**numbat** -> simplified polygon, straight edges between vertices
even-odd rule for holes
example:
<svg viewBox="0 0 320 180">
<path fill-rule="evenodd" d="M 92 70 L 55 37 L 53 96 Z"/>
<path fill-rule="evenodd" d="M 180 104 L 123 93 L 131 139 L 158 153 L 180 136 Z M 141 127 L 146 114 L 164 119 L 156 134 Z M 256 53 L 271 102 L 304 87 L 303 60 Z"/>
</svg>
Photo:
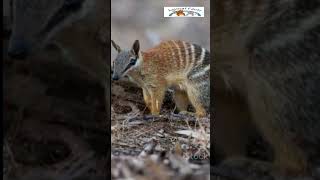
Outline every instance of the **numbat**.
<svg viewBox="0 0 320 180">
<path fill-rule="evenodd" d="M 126 75 L 142 89 L 145 103 L 151 111 L 152 115 L 158 115 L 164 98 L 165 92 L 168 88 L 174 89 L 174 98 L 177 108 L 181 111 L 186 111 L 190 101 L 196 111 L 196 114 L 199 118 L 205 116 L 209 107 L 210 91 L 210 83 L 209 79 L 210 75 L 210 55 L 207 50 L 198 45 L 182 41 L 170 41 L 162 42 L 157 46 L 144 52 L 140 51 L 140 45 L 138 40 L 136 40 L 131 50 L 123 50 L 113 41 L 111 41 L 114 48 L 119 52 L 114 62 L 112 80 L 118 80 L 125 75 Z"/>
</svg>

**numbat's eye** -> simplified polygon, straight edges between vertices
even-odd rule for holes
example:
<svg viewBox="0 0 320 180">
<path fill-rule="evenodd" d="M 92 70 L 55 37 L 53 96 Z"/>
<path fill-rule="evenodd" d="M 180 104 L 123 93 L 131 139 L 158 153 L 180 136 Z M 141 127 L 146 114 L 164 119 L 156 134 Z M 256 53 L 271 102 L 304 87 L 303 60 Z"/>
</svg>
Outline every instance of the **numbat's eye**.
<svg viewBox="0 0 320 180">
<path fill-rule="evenodd" d="M 131 65 L 135 65 L 137 61 L 137 59 L 136 58 L 132 58 L 130 61 L 130 62 Z"/>
</svg>

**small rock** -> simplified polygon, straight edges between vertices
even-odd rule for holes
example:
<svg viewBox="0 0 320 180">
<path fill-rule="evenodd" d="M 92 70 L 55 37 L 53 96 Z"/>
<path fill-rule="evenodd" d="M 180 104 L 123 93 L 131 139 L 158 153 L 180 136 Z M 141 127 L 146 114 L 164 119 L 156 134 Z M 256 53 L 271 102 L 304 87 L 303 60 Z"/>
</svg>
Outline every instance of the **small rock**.
<svg viewBox="0 0 320 180">
<path fill-rule="evenodd" d="M 147 156 L 147 153 L 144 151 L 143 151 L 139 154 L 140 155 L 138 156 L 143 158 Z"/>
<path fill-rule="evenodd" d="M 162 129 L 161 128 L 158 132 L 162 134 L 164 133 L 164 130 Z"/>
<path fill-rule="evenodd" d="M 150 154 L 150 159 L 155 162 L 158 162 L 159 160 L 159 155 L 153 154 L 151 156 Z"/>
<path fill-rule="evenodd" d="M 188 148 L 190 147 L 186 144 L 182 144 L 181 147 L 181 149 L 186 150 L 190 149 Z"/>
<path fill-rule="evenodd" d="M 156 151 L 162 151 L 163 149 L 159 143 L 155 148 Z"/>
<path fill-rule="evenodd" d="M 163 138 L 165 137 L 163 134 L 157 133 L 156 132 L 156 136 Z"/>
</svg>

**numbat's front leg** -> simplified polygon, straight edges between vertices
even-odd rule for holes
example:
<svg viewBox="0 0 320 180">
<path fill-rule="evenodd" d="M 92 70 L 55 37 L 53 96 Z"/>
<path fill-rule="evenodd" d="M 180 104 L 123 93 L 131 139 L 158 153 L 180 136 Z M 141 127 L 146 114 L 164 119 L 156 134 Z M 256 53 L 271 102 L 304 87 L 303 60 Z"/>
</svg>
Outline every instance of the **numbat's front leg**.
<svg viewBox="0 0 320 180">
<path fill-rule="evenodd" d="M 165 93 L 165 89 L 163 88 L 153 88 L 151 94 L 151 114 L 154 115 L 159 115 L 160 113 L 161 108 Z"/>
<path fill-rule="evenodd" d="M 149 96 L 151 96 L 148 91 L 147 89 L 143 89 L 143 93 L 144 101 L 145 103 L 147 108 L 151 111 L 151 105 L 152 105 L 151 101 L 151 97 Z"/>
</svg>

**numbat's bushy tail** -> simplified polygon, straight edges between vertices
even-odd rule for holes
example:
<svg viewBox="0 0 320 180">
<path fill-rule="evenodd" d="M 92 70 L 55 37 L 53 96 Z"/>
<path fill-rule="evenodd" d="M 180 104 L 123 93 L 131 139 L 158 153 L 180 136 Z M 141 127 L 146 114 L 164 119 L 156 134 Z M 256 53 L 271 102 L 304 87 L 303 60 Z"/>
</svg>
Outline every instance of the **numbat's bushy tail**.
<svg viewBox="0 0 320 180">
<path fill-rule="evenodd" d="M 140 51 L 139 41 L 136 39 L 131 50 L 122 50 L 113 40 L 112 43 L 113 47 L 119 52 L 114 62 L 112 80 L 118 80 L 125 75 L 126 75 L 140 87 L 143 89 L 143 94 L 145 102 L 153 115 L 159 114 L 165 92 L 169 87 L 175 89 L 174 98 L 178 109 L 185 112 L 190 101 L 193 106 L 195 107 L 197 117 L 202 117 L 206 115 L 210 102 L 210 55 L 207 50 L 198 45 L 182 41 L 174 41 L 174 40 L 163 42 L 157 46 L 144 52 Z"/>
</svg>

